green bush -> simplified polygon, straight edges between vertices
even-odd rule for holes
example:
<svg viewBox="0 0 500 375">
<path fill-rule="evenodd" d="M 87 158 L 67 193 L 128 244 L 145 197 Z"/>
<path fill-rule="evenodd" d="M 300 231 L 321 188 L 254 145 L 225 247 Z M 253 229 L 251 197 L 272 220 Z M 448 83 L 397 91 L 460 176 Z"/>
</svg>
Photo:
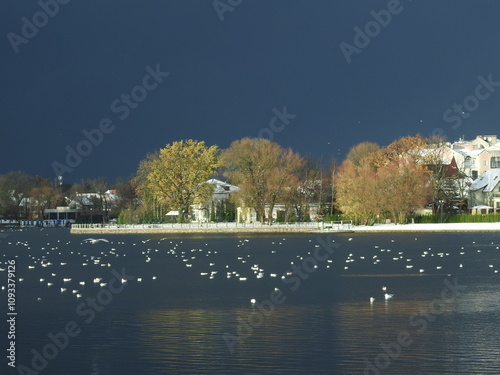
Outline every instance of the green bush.
<svg viewBox="0 0 500 375">
<path fill-rule="evenodd" d="M 416 223 L 454 223 L 477 222 L 500 222 L 500 213 L 480 214 L 474 214 L 476 215 L 464 213 L 460 214 L 443 214 L 442 219 L 440 214 L 430 215 L 417 216 L 413 217 Z"/>
</svg>

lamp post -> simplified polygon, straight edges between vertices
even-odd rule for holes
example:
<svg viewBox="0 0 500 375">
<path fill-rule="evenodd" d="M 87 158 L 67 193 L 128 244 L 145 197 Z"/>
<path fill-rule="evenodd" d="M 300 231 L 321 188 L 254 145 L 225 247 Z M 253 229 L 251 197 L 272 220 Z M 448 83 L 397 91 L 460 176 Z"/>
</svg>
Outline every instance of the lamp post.
<svg viewBox="0 0 500 375">
<path fill-rule="evenodd" d="M 93 209 L 91 206 L 90 210 L 91 214 L 91 225 L 93 222 Z"/>
</svg>

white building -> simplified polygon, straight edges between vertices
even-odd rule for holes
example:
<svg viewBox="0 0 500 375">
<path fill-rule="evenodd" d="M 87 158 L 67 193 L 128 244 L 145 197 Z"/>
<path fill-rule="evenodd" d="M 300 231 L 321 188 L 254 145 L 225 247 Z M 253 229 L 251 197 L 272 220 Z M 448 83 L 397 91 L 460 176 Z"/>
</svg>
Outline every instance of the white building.
<svg viewBox="0 0 500 375">
<path fill-rule="evenodd" d="M 213 189 L 212 195 L 210 199 L 202 204 L 193 205 L 193 220 L 199 222 L 207 222 L 214 218 L 218 221 L 224 221 L 226 212 L 231 205 L 230 200 L 231 194 L 241 191 L 238 187 L 216 179 L 211 179 L 205 182 L 211 185 Z"/>
<path fill-rule="evenodd" d="M 69 207 L 74 208 L 80 209 L 86 207 L 92 207 L 98 202 L 102 199 L 103 205 L 108 207 L 103 207 L 103 209 L 108 208 L 115 203 L 118 199 L 118 197 L 115 190 L 107 190 L 104 194 L 96 193 L 76 193 L 75 198 L 72 199 L 66 198 L 69 202 Z"/>
<path fill-rule="evenodd" d="M 45 217 L 49 220 L 69 220 L 73 222 L 77 219 L 79 214 L 81 213 L 81 209 L 73 209 L 69 207 L 63 206 L 61 207 L 57 207 L 54 209 L 45 209 L 44 212 Z"/>
<path fill-rule="evenodd" d="M 496 135 L 478 135 L 474 140 L 468 141 L 461 139 L 451 145 L 453 151 L 458 165 L 464 171 L 466 175 L 474 179 L 476 179 L 492 168 L 500 168 L 500 143 Z"/>
<path fill-rule="evenodd" d="M 238 207 L 237 208 L 237 221 L 243 223 L 249 223 L 257 221 L 257 212 L 252 208 L 248 208 L 243 205 Z M 292 212 L 295 208 L 290 205 L 279 203 L 274 205 L 272 213 L 272 221 L 274 222 L 278 221 L 283 223 L 286 219 L 287 215 L 286 216 L 287 210 Z M 307 215 L 309 215 L 310 219 L 314 221 L 320 219 L 321 217 L 319 210 L 320 206 L 318 203 L 310 203 L 306 205 L 308 206 Z M 265 205 L 266 215 L 268 212 L 271 205 Z"/>
</svg>

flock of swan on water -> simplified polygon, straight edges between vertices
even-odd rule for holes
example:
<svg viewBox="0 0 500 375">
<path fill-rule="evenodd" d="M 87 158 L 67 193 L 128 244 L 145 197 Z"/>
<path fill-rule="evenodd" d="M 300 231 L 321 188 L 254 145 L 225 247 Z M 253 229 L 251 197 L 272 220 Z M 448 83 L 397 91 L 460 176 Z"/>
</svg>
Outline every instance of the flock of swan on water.
<svg viewBox="0 0 500 375">
<path fill-rule="evenodd" d="M 196 269 L 200 277 L 211 279 L 222 276 L 228 279 L 234 279 L 241 282 L 246 282 L 252 275 L 256 279 L 261 279 L 266 277 L 279 279 L 280 274 L 282 279 L 292 275 L 292 271 L 284 273 L 281 271 L 267 272 L 255 259 L 251 253 L 243 254 L 239 251 L 236 255 L 236 261 L 249 271 L 244 274 L 228 264 L 223 265 L 222 269 L 212 257 L 218 253 L 215 249 L 210 251 L 207 242 L 204 248 L 195 248 L 188 250 L 182 250 L 178 247 L 184 242 L 178 239 L 170 241 L 167 237 L 159 239 L 147 239 L 140 241 L 145 245 L 157 243 L 157 245 L 167 244 L 167 246 L 149 247 L 141 252 L 145 263 L 150 263 L 156 253 L 162 252 L 180 259 L 185 267 L 191 271 Z M 113 267 L 113 258 L 126 257 L 127 253 L 121 250 L 138 245 L 134 242 L 128 245 L 122 241 L 113 242 L 105 238 L 87 238 L 82 240 L 70 241 L 63 243 L 58 239 L 53 243 L 48 242 L 39 249 L 32 249 L 28 241 L 6 242 L 9 246 L 21 247 L 27 251 L 32 264 L 26 265 L 18 264 L 21 269 L 25 267 L 27 272 L 16 272 L 29 278 L 30 270 L 37 268 L 51 268 L 58 262 L 58 270 L 67 265 L 68 260 L 64 261 L 56 260 L 58 255 L 68 255 L 67 248 L 62 248 L 62 244 L 70 248 L 69 255 L 80 257 L 81 267 Z M 413 250 L 411 257 L 406 256 L 403 251 L 397 251 L 375 245 L 373 254 L 371 258 L 365 255 L 356 256 L 353 252 L 348 252 L 343 270 L 347 273 L 353 262 L 365 262 L 370 261 L 375 265 L 379 264 L 382 260 L 380 253 L 385 253 L 384 259 L 388 259 L 386 254 L 391 253 L 392 261 L 403 263 L 407 272 L 412 272 L 415 257 L 427 258 L 432 257 L 443 259 L 443 264 L 434 266 L 436 271 L 440 271 L 445 263 L 444 259 L 449 256 L 450 252 L 437 252 L 429 248 L 419 253 Z M 70 275 L 58 271 L 39 279 L 39 283 L 48 287 L 53 287 L 58 280 L 63 282 L 59 289 L 60 293 L 72 292 L 77 299 L 83 296 L 82 291 L 86 285 L 93 284 L 103 287 L 107 286 L 106 280 L 102 277 L 94 277 L 90 280 L 76 280 Z M 286 238 L 270 241 L 271 250 L 268 255 L 276 254 L 276 246 L 285 245 Z M 387 286 L 381 286 L 380 298 L 386 301 L 390 300 L 394 297 L 394 293 L 389 293 Z M 296 255 L 297 259 L 290 262 L 290 266 L 300 264 L 306 256 L 312 256 L 313 251 L 308 251 L 306 255 Z M 157 275 L 149 275 L 135 278 L 135 282 L 140 283 L 147 279 L 157 280 Z M 245 247 L 251 239 L 237 239 L 236 248 Z M 78 248 L 85 245 L 95 245 L 100 249 L 99 253 L 89 251 L 88 247 Z M 333 260 L 328 258 L 324 264 L 327 269 L 332 266 Z M 370 305 L 374 304 L 378 297 L 371 296 L 369 300 Z M 493 264 L 489 264 L 488 268 L 494 272 L 499 273 Z M 423 268 L 419 268 L 418 273 L 422 275 L 428 272 Z M 201 257 L 209 257 L 209 262 L 200 262 Z M 459 254 L 464 256 L 465 248 L 461 247 Z M 253 297 L 249 302 L 253 305 L 258 301 Z M 25 277 L 18 277 L 17 282 L 23 282 Z M 125 279 L 120 279 L 123 284 L 131 282 Z M 6 271 L 6 266 L 1 266 L 0 271 Z M 0 265 L 6 265 L 8 260 L 4 260 Z M 459 263 L 459 268 L 464 268 L 463 263 Z M 193 268 L 194 262 L 198 262 L 197 266 Z M 5 291 L 6 287 L 2 285 L 1 289 Z M 351 236 L 347 241 L 354 241 Z M 318 264 L 313 267 L 318 269 Z M 0 280 L 1 284 L 6 280 Z M 480 248 L 475 251 L 481 252 Z M 335 251 L 342 251 L 341 248 Z M 41 297 L 36 298 L 40 301 Z"/>
</svg>

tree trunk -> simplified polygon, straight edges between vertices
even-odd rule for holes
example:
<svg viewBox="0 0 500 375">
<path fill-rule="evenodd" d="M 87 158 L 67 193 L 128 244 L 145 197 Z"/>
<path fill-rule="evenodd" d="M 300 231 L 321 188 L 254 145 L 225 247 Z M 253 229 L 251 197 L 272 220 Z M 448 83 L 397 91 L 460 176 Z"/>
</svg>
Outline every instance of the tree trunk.
<svg viewBox="0 0 500 375">
<path fill-rule="evenodd" d="M 274 207 L 274 202 L 272 202 L 269 207 L 268 212 L 268 219 L 269 225 L 272 225 L 272 221 L 273 215 L 272 215 Z"/>
<path fill-rule="evenodd" d="M 257 221 L 261 221 L 259 222 L 264 223 L 266 217 L 265 214 L 265 206 L 261 204 L 257 211 L 257 216 L 258 214 Z"/>
</svg>

